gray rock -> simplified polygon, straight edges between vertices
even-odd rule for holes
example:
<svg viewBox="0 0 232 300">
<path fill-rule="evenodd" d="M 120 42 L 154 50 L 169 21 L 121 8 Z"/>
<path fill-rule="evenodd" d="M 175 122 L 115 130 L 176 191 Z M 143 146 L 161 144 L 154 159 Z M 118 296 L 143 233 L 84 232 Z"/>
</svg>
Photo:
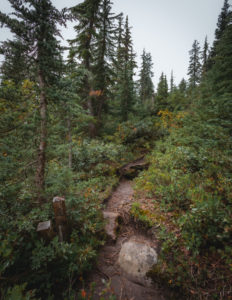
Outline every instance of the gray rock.
<svg viewBox="0 0 232 300">
<path fill-rule="evenodd" d="M 132 239 L 127 242 L 123 244 L 120 252 L 118 262 L 121 268 L 128 276 L 132 280 L 140 283 L 146 285 L 150 285 L 151 281 L 146 277 L 146 273 L 151 269 L 153 265 L 157 263 L 157 254 L 154 248 L 149 245 L 149 243 L 143 242 L 139 242 Z"/>
</svg>

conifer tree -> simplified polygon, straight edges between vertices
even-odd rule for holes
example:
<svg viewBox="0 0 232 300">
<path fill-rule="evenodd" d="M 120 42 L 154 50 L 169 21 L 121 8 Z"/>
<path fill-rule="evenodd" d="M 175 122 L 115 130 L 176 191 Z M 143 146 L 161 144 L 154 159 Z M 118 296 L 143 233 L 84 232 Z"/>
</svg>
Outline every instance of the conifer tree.
<svg viewBox="0 0 232 300">
<path fill-rule="evenodd" d="M 183 78 L 180 82 L 178 86 L 179 91 L 184 94 L 186 93 L 187 87 L 187 83 L 185 79 Z"/>
<path fill-rule="evenodd" d="M 221 13 L 218 18 L 217 27 L 215 31 L 215 36 L 214 47 L 216 47 L 222 36 L 230 21 L 229 19 L 230 7 L 229 2 L 228 0 L 224 0 L 224 4 L 222 8 Z"/>
<path fill-rule="evenodd" d="M 100 7 L 101 0 L 84 0 L 83 2 L 71 8 L 71 11 L 74 19 L 75 19 L 79 22 L 74 28 L 76 32 L 76 38 L 69 41 L 73 49 L 73 55 L 77 56 L 86 71 L 86 74 L 83 80 L 83 87 L 80 92 L 80 95 L 84 102 L 84 106 L 88 109 L 89 114 L 94 118 L 95 114 L 92 99 L 90 93 L 92 83 L 91 82 L 93 62 L 93 45 L 96 40 L 97 32 L 99 25 L 99 20 L 98 16 Z M 94 122 L 90 122 L 89 127 L 89 133 L 92 137 L 96 135 L 96 127 Z"/>
<path fill-rule="evenodd" d="M 94 89 L 100 92 L 98 97 L 94 104 L 95 108 L 95 113 L 99 122 L 101 119 L 102 110 L 107 110 L 107 101 L 110 95 L 110 90 L 113 83 L 112 79 L 113 75 L 113 68 L 112 64 L 115 53 L 114 47 L 116 40 L 116 34 L 117 28 L 115 22 L 119 17 L 119 15 L 115 15 L 111 12 L 112 4 L 111 0 L 103 0 L 100 5 L 98 17 L 99 19 L 99 27 L 94 50 L 94 65 L 93 69 L 94 77 Z"/>
<path fill-rule="evenodd" d="M 168 85 L 166 75 L 165 76 L 163 72 L 162 73 L 160 77 L 157 89 L 157 93 L 155 99 L 155 113 L 157 113 L 161 110 L 165 110 L 167 107 L 168 89 Z"/>
<path fill-rule="evenodd" d="M 123 47 L 122 47 L 124 32 L 124 24 L 123 15 L 122 13 L 118 16 L 117 21 L 115 36 L 115 52 L 113 58 L 112 65 L 113 69 L 112 76 L 112 86 L 111 90 L 112 94 L 112 100 L 113 101 L 109 102 L 110 108 L 110 112 L 113 114 L 119 114 L 121 109 L 121 105 L 119 97 L 119 92 L 121 84 L 122 77 L 123 61 Z"/>
<path fill-rule="evenodd" d="M 3 63 L 1 67 L 1 76 L 3 81 L 6 80 L 10 80 L 14 81 L 14 83 L 18 84 L 24 80 L 24 79 L 29 78 L 29 74 L 28 70 L 29 66 L 27 57 L 26 56 L 26 48 L 23 44 L 19 39 L 16 39 L 12 41 L 7 41 L 3 43 L 2 47 L 0 47 L 0 52 L 3 56 L 4 54 L 4 59 Z"/>
<path fill-rule="evenodd" d="M 231 82 L 232 74 L 232 12 L 229 12 L 228 17 L 228 23 L 224 30 L 223 34 L 220 39 L 215 49 L 214 64 L 211 69 L 208 73 L 208 79 L 211 83 L 212 89 L 216 95 L 228 94 L 232 95 L 232 80 Z"/>
<path fill-rule="evenodd" d="M 201 52 L 202 66 L 202 76 L 204 75 L 207 70 L 208 65 L 209 51 L 209 46 L 207 38 L 207 36 L 206 36 L 204 44 L 202 54 Z"/>
<path fill-rule="evenodd" d="M 124 30 L 123 25 L 124 27 L 123 18 L 123 14 L 120 14 L 118 17 L 118 25 L 116 33 L 117 46 L 116 47 L 116 52 L 114 60 L 115 77 L 116 82 L 118 81 L 119 75 L 122 68 L 123 59 L 122 50 L 122 45 Z"/>
<path fill-rule="evenodd" d="M 146 52 L 144 49 L 141 57 L 142 59 L 142 63 L 140 72 L 139 77 L 140 75 L 139 84 L 139 92 L 141 103 L 145 103 L 147 100 L 151 100 L 154 92 L 154 86 L 152 80 L 153 75 L 152 68 L 153 65 L 152 60 L 151 54 Z"/>
<path fill-rule="evenodd" d="M 214 62 L 214 59 L 213 59 L 216 54 L 216 48 L 223 34 L 225 29 L 229 23 L 229 19 L 230 7 L 229 2 L 228 0 L 224 0 L 224 3 L 220 14 L 218 18 L 217 27 L 215 31 L 215 39 L 211 50 L 210 53 L 207 65 L 207 69 L 209 69 L 213 66 Z"/>
<path fill-rule="evenodd" d="M 211 67 L 207 72 L 204 77 L 204 84 L 202 88 L 204 95 L 202 102 L 201 110 L 205 109 L 204 110 L 204 114 L 210 117 L 211 124 L 215 126 L 220 126 L 230 137 L 232 134 L 232 124 L 231 120 L 232 112 L 232 100 L 231 102 L 232 94 L 232 26 L 232 14 L 231 10 L 228 14 L 228 22 L 226 26 L 220 39 L 216 45 Z"/>
<path fill-rule="evenodd" d="M 43 195 L 45 182 L 46 145 L 47 141 L 47 106 L 49 99 L 48 100 L 47 90 L 56 80 L 62 68 L 59 43 L 56 37 L 59 33 L 57 26 L 57 24 L 63 25 L 65 20 L 64 11 L 60 12 L 53 6 L 50 0 L 28 0 L 26 4 L 29 4 L 29 7 L 19 0 L 11 0 L 10 2 L 12 7 L 15 11 L 16 18 L 12 18 L 0 11 L 0 21 L 2 25 L 8 27 L 16 36 L 24 46 L 27 57 L 35 67 L 34 71 L 40 90 L 39 100 L 40 120 L 40 139 L 38 151 L 38 163 L 35 181 L 36 181 L 37 197 L 39 203 L 44 201 Z M 2 44 L 7 47 L 7 43 Z"/>
<path fill-rule="evenodd" d="M 118 82 L 116 87 L 117 91 L 117 98 L 120 102 L 120 110 L 123 121 L 127 121 L 129 112 L 132 111 L 132 107 L 134 103 L 135 94 L 133 77 L 134 73 L 134 70 L 136 66 L 135 60 L 135 55 L 133 51 L 133 46 L 130 28 L 129 25 L 128 17 L 127 15 L 125 24 L 122 38 L 121 49 L 118 49 L 119 56 L 120 60 L 121 67 L 118 62 L 118 70 L 119 73 L 118 78 Z"/>
<path fill-rule="evenodd" d="M 74 19 L 78 21 L 78 24 L 74 28 L 76 35 L 75 39 L 69 41 L 72 47 L 73 55 L 77 56 L 78 58 L 88 71 L 90 71 L 90 67 L 92 62 L 92 49 L 94 40 L 97 34 L 97 30 L 99 26 L 99 21 L 98 16 L 100 5 L 101 0 L 84 0 L 83 2 L 75 6 L 70 9 Z"/>
<path fill-rule="evenodd" d="M 200 83 L 201 73 L 200 53 L 200 46 L 198 41 L 196 40 L 195 40 L 189 53 L 190 54 L 190 58 L 188 71 L 189 79 L 189 86 L 190 88 L 194 88 Z"/>
<path fill-rule="evenodd" d="M 173 69 L 171 72 L 170 86 L 170 92 L 171 94 L 174 90 L 174 80 Z"/>
<path fill-rule="evenodd" d="M 124 29 L 124 33 L 122 41 L 122 55 L 124 62 L 125 63 L 127 64 L 128 62 L 128 69 L 132 79 L 134 72 L 134 68 L 138 67 L 137 66 L 135 60 L 136 55 L 134 52 L 133 47 L 133 43 L 131 33 L 131 28 L 129 25 L 129 20 L 127 15 Z"/>
</svg>

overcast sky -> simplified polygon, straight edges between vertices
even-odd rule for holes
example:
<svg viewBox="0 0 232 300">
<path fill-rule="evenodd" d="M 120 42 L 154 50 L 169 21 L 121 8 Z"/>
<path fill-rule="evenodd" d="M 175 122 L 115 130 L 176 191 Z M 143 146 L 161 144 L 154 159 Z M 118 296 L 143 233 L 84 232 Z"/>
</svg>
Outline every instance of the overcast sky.
<svg viewBox="0 0 232 300">
<path fill-rule="evenodd" d="M 152 55 L 154 66 L 154 82 L 156 86 L 162 70 L 170 79 L 171 70 L 173 70 L 176 84 L 184 77 L 187 78 L 187 73 L 189 57 L 188 53 L 191 48 L 193 42 L 196 38 L 202 45 L 207 34 L 208 40 L 211 45 L 213 40 L 218 17 L 225 0 L 112 0 L 113 4 L 113 12 L 117 13 L 122 12 L 129 17 L 129 22 L 132 29 L 132 35 L 138 63 L 140 63 L 140 57 L 144 47 Z M 82 2 L 82 0 L 52 0 L 55 6 L 60 9 L 65 6 L 70 7 Z M 63 36 L 65 40 L 72 39 L 75 35 L 73 28 L 73 24 L 68 23 L 68 28 L 63 30 Z M 10 13 L 10 6 L 7 0 L 1 0 L 0 10 L 6 13 Z M 10 37 L 9 31 L 0 28 L 0 41 Z"/>
</svg>

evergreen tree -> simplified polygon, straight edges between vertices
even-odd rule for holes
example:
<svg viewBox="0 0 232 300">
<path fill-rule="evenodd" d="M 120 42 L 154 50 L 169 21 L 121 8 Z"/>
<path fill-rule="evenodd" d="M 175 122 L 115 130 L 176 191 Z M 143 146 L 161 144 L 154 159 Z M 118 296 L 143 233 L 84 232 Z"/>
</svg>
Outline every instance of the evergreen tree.
<svg viewBox="0 0 232 300">
<path fill-rule="evenodd" d="M 117 45 L 116 48 L 116 52 L 114 60 L 115 78 L 116 82 L 118 81 L 118 77 L 122 69 L 123 57 L 122 45 L 123 39 L 124 30 L 123 25 L 124 27 L 123 18 L 123 14 L 120 14 L 118 17 L 118 27 L 116 33 L 116 41 Z"/>
<path fill-rule="evenodd" d="M 119 15 L 115 15 L 111 12 L 112 4 L 111 0 L 103 0 L 100 5 L 99 14 L 99 28 L 96 41 L 94 52 L 94 65 L 93 69 L 94 77 L 94 90 L 99 91 L 99 96 L 97 97 L 97 101 L 95 101 L 95 113 L 99 122 L 101 119 L 102 110 L 106 111 L 108 106 L 107 101 L 110 97 L 110 90 L 112 86 L 113 82 L 113 68 L 112 64 L 115 53 L 114 45 L 116 40 L 116 34 L 117 28 L 115 22 L 119 17 Z"/>
<path fill-rule="evenodd" d="M 189 86 L 190 88 L 194 88 L 200 83 L 201 73 L 200 53 L 200 48 L 199 43 L 197 40 L 195 40 L 189 53 L 190 54 L 190 58 L 188 71 L 189 79 Z"/>
<path fill-rule="evenodd" d="M 204 75 L 207 70 L 208 66 L 209 50 L 209 46 L 207 38 L 207 36 L 206 36 L 205 40 L 201 57 L 202 61 L 202 75 Z"/>
<path fill-rule="evenodd" d="M 209 69 L 213 66 L 214 62 L 214 59 L 213 59 L 216 54 L 216 49 L 219 42 L 223 34 L 225 29 L 229 23 L 229 17 L 230 7 L 229 2 L 228 0 L 224 0 L 224 4 L 221 10 L 221 12 L 218 18 L 217 27 L 215 31 L 215 39 L 211 50 L 210 53 L 207 65 L 207 69 Z"/>
<path fill-rule="evenodd" d="M 187 89 L 187 83 L 185 79 L 183 78 L 180 83 L 179 82 L 178 89 L 179 89 L 181 93 L 185 94 Z"/>
<path fill-rule="evenodd" d="M 154 92 L 154 86 L 152 80 L 153 75 L 152 68 L 153 65 L 152 60 L 151 54 L 146 52 L 144 49 L 141 57 L 142 59 L 142 63 L 140 72 L 139 77 L 140 75 L 139 84 L 139 92 L 141 103 L 145 103 L 148 99 L 149 101 L 152 99 Z"/>
<path fill-rule="evenodd" d="M 88 110 L 89 114 L 93 117 L 95 116 L 94 109 L 91 96 L 90 96 L 92 76 L 93 52 L 93 46 L 97 36 L 97 31 L 99 27 L 99 12 L 101 0 L 84 0 L 83 2 L 71 8 L 71 11 L 74 19 L 78 21 L 78 24 L 74 28 L 76 32 L 76 38 L 69 41 L 73 49 L 73 55 L 77 56 L 86 71 L 86 74 L 83 80 L 83 88 L 79 91 L 81 99 L 83 99 L 84 105 Z M 89 127 L 89 132 L 92 137 L 96 135 L 96 127 L 94 122 L 90 122 Z"/>
<path fill-rule="evenodd" d="M 77 56 L 78 58 L 88 71 L 90 71 L 90 67 L 92 62 L 92 58 L 93 52 L 92 54 L 93 43 L 97 35 L 97 30 L 99 26 L 99 21 L 98 16 L 100 5 L 101 0 L 84 0 L 83 2 L 75 6 L 70 9 L 74 19 L 78 21 L 78 24 L 74 28 L 76 35 L 75 39 L 69 41 L 72 46 L 73 51 L 73 55 Z"/>
<path fill-rule="evenodd" d="M 35 66 L 35 75 L 37 79 L 40 91 L 39 99 L 40 121 L 40 141 L 38 151 L 38 165 L 36 173 L 36 178 L 37 198 L 40 202 L 44 201 L 43 196 L 45 181 L 46 146 L 47 140 L 47 108 L 48 100 L 47 90 L 56 80 L 62 68 L 59 43 L 55 37 L 60 34 L 56 24 L 63 25 L 65 20 L 64 11 L 60 12 L 53 6 L 50 0 L 28 0 L 29 7 L 25 5 L 19 0 L 11 0 L 11 5 L 15 12 L 17 18 L 11 18 L 7 15 L 1 12 L 0 13 L 0 21 L 3 26 L 7 26 L 16 36 L 24 46 L 27 57 Z M 7 47 L 6 41 L 2 46 Z"/>
<path fill-rule="evenodd" d="M 134 69 L 136 66 L 135 60 L 134 62 L 135 55 L 133 51 L 133 46 L 130 28 L 129 26 L 128 15 L 126 19 L 123 36 L 122 38 L 121 49 L 118 49 L 120 55 L 121 67 L 117 69 L 119 70 L 118 83 L 116 87 L 117 91 L 117 97 L 120 102 L 120 111 L 123 121 L 127 121 L 129 112 L 132 111 L 132 107 L 134 103 L 135 94 L 133 77 L 134 73 Z"/>
<path fill-rule="evenodd" d="M 28 71 L 29 65 L 28 60 L 26 56 L 26 46 L 24 46 L 22 42 L 18 39 L 16 39 L 16 40 L 4 42 L 4 43 L 0 49 L 0 54 L 4 55 L 4 59 L 3 63 L 1 67 L 1 76 L 3 81 L 6 80 L 10 80 L 14 81 L 14 83 L 18 84 L 24 80 L 24 79 L 29 78 L 29 69 Z"/>
<path fill-rule="evenodd" d="M 211 84 L 213 92 L 217 95 L 232 94 L 232 80 L 231 82 L 232 74 L 232 12 L 230 12 L 228 16 L 228 23 L 219 41 L 215 50 L 214 63 L 211 70 L 208 72 L 207 77 Z"/>
<path fill-rule="evenodd" d="M 175 88 L 174 84 L 174 80 L 173 69 L 171 72 L 170 86 L 170 92 L 171 94 L 174 90 L 174 86 Z"/>
<path fill-rule="evenodd" d="M 56 121 L 52 128 L 54 138 L 56 142 L 54 147 L 59 148 L 61 144 L 64 149 L 62 156 L 67 158 L 67 165 L 71 171 L 73 168 L 73 135 L 76 138 L 81 127 L 85 126 L 89 121 L 89 117 L 84 109 L 81 105 L 80 98 L 76 92 L 78 86 L 83 84 L 83 78 L 84 74 L 79 70 L 75 68 L 70 60 L 66 66 L 66 74 L 60 80 L 57 86 L 57 93 L 59 96 L 59 101 L 55 107 L 53 113 L 55 120 L 60 119 L 59 123 Z M 57 150 L 57 154 L 59 150 Z"/>
<path fill-rule="evenodd" d="M 186 83 L 185 79 L 182 79 L 178 86 L 174 86 L 172 90 L 172 92 L 169 93 L 167 100 L 167 109 L 171 111 L 179 111 L 184 110 L 188 107 L 189 101 L 188 103 L 187 92 L 187 81 Z M 170 90 L 171 91 L 171 87 Z"/>
<path fill-rule="evenodd" d="M 155 113 L 157 113 L 161 110 L 165 110 L 167 107 L 168 89 L 168 85 L 166 75 L 165 76 L 163 72 L 162 73 L 160 77 L 157 89 L 157 93 L 155 99 Z"/>
<path fill-rule="evenodd" d="M 221 13 L 218 18 L 217 27 L 215 31 L 215 36 L 214 47 L 216 47 L 222 36 L 224 32 L 224 31 L 227 27 L 227 26 L 230 22 L 229 16 L 230 10 L 229 0 L 224 0 L 224 4 L 222 8 Z"/>
<path fill-rule="evenodd" d="M 112 101 L 109 102 L 110 108 L 109 110 L 111 114 L 113 114 L 118 115 L 121 111 L 121 103 L 119 104 L 120 100 L 121 101 L 119 98 L 119 92 L 121 84 L 122 77 L 123 63 L 124 59 L 123 58 L 123 44 L 124 28 L 125 26 L 123 18 L 123 14 L 122 13 L 118 16 L 117 21 L 118 21 L 117 25 L 117 28 L 115 34 L 115 45 L 116 45 L 112 63 L 113 70 L 112 75 L 112 86 L 111 90 L 112 94 Z"/>
</svg>

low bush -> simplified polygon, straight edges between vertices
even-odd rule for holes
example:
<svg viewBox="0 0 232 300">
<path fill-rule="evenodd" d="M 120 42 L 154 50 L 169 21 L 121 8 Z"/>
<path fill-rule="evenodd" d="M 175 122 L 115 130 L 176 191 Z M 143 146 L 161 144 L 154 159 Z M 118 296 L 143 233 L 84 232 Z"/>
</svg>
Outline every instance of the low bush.
<svg viewBox="0 0 232 300">
<path fill-rule="evenodd" d="M 199 122 L 199 116 L 193 115 L 185 118 L 181 127 L 172 129 L 168 138 L 156 144 L 155 149 L 149 158 L 150 166 L 148 170 L 143 172 L 136 181 L 137 194 L 142 193 L 153 199 L 154 205 L 153 209 L 164 215 L 165 219 L 156 231 L 161 243 L 161 249 L 159 261 L 153 272 L 153 278 L 181 292 L 185 299 L 230 299 L 231 295 L 232 270 L 231 265 L 232 212 L 231 208 L 232 182 L 231 145 L 228 130 L 218 125 L 209 125 L 208 120 L 204 122 Z"/>
</svg>

